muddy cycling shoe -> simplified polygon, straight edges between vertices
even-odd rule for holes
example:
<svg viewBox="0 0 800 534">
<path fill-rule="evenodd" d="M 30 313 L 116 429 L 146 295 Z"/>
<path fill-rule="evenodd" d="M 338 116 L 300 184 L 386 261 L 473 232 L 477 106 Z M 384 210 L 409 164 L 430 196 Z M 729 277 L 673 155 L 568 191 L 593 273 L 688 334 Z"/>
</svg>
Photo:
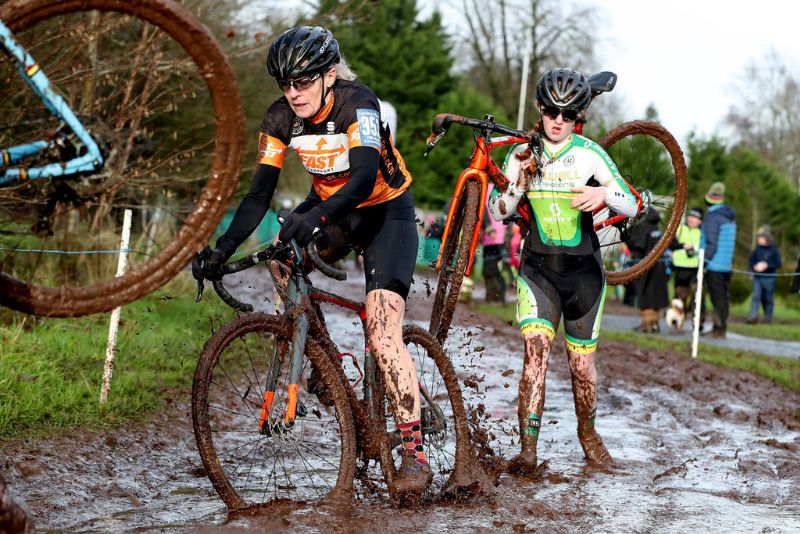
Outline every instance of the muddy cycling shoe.
<svg viewBox="0 0 800 534">
<path fill-rule="evenodd" d="M 420 463 L 410 456 L 404 455 L 400 466 L 392 484 L 391 490 L 400 501 L 410 502 L 417 501 L 423 492 L 425 491 L 432 481 L 433 475 L 430 465 Z"/>
<path fill-rule="evenodd" d="M 583 430 L 579 427 L 578 432 L 578 436 L 588 464 L 592 467 L 604 469 L 610 469 L 613 465 L 613 460 L 603 443 L 602 439 L 593 427 Z"/>
<path fill-rule="evenodd" d="M 527 450 L 529 451 L 523 451 L 510 460 L 507 466 L 506 470 L 510 475 L 527 476 L 536 475 L 538 466 L 537 461 L 537 455 L 536 451 Z"/>
</svg>

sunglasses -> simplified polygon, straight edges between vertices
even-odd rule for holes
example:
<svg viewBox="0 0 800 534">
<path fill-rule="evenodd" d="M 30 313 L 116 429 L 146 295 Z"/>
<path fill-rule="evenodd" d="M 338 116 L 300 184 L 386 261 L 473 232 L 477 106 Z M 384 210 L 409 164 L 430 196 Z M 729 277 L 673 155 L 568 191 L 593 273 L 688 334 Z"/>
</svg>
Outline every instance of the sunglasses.
<svg viewBox="0 0 800 534">
<path fill-rule="evenodd" d="M 278 79 L 277 84 L 282 91 L 288 91 L 290 87 L 294 87 L 299 91 L 303 91 L 312 87 L 315 81 L 321 77 L 321 72 L 308 76 L 291 79 Z"/>
<path fill-rule="evenodd" d="M 565 110 L 557 107 L 549 106 L 542 106 L 541 109 L 543 115 L 545 115 L 551 119 L 555 120 L 560 113 L 564 121 L 569 122 L 574 122 L 580 117 L 580 112 L 576 110 Z"/>
</svg>

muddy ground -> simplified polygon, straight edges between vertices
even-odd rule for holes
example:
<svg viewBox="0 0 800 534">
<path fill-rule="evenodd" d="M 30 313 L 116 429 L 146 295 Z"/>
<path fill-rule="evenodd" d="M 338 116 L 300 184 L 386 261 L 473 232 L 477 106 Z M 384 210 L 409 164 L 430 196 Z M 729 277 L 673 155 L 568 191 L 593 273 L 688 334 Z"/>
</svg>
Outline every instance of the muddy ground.
<svg viewBox="0 0 800 534">
<path fill-rule="evenodd" d="M 395 509 L 386 501 L 360 502 L 351 507 L 277 504 L 258 516 L 230 516 L 204 475 L 192 432 L 188 393 L 167 406 L 149 422 L 108 432 L 72 431 L 48 440 L 13 440 L 0 443 L 0 471 L 15 494 L 24 498 L 32 509 L 39 529 L 81 531 L 178 530 L 227 531 L 299 528 L 308 531 L 397 531 L 411 528 L 425 531 L 492 532 L 556 531 L 629 532 L 720 531 L 800 532 L 800 395 L 785 390 L 764 379 L 743 372 L 720 368 L 665 351 L 643 350 L 629 344 L 601 341 L 597 365 L 600 379 L 597 426 L 616 462 L 612 472 L 592 471 L 585 466 L 575 432 L 575 420 L 563 340 L 557 339 L 551 360 L 539 452 L 540 461 L 547 461 L 541 477 L 533 481 L 502 477 L 499 485 L 487 494 L 460 503 L 434 503 L 412 509 Z M 511 428 L 516 422 L 516 385 L 521 367 L 521 346 L 517 328 L 493 317 L 479 315 L 461 306 L 447 348 L 461 374 L 473 386 L 464 388 L 469 403 L 484 403 L 491 418 L 485 423 L 496 439 L 491 445 L 506 457 L 513 453 Z M 430 303 L 423 280 L 418 280 L 409 302 L 408 318 L 426 325 Z M 358 297 L 364 279 L 353 272 L 345 292 Z"/>
</svg>

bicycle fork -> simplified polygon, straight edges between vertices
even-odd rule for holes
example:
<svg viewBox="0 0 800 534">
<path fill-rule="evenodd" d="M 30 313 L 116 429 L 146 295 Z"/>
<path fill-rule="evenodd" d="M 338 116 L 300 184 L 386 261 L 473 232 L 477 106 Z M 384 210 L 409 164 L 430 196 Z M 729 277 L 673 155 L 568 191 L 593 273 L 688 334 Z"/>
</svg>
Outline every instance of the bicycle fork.
<svg viewBox="0 0 800 534">
<path fill-rule="evenodd" d="M 309 327 L 308 321 L 304 314 L 299 312 L 299 307 L 293 313 L 294 305 L 298 298 L 306 298 L 305 281 L 290 280 L 287 289 L 287 309 L 284 316 L 293 317 L 292 339 L 291 353 L 289 363 L 289 382 L 287 388 L 287 398 L 285 412 L 282 423 L 275 418 L 274 422 L 270 422 L 270 411 L 274 403 L 276 387 L 285 355 L 285 343 L 276 338 L 272 351 L 272 366 L 271 371 L 266 378 L 259 421 L 259 432 L 265 435 L 270 435 L 288 432 L 293 428 L 297 417 L 304 417 L 306 413 L 305 405 L 298 402 L 300 376 L 302 371 L 302 363 Z"/>
</svg>

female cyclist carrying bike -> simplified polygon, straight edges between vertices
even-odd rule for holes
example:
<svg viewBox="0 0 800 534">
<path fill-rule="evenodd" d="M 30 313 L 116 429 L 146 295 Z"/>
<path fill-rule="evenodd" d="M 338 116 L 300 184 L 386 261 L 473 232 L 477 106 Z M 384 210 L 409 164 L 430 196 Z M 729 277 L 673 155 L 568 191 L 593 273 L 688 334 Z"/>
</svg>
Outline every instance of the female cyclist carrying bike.
<svg viewBox="0 0 800 534">
<path fill-rule="evenodd" d="M 402 338 L 402 325 L 406 299 L 411 285 L 418 243 L 412 194 L 409 188 L 412 178 L 393 143 L 389 129 L 381 120 L 379 100 L 367 86 L 354 81 L 355 75 L 341 58 L 338 43 L 328 29 L 306 26 L 287 30 L 272 43 L 267 58 L 268 74 L 276 79 L 284 95 L 267 108 L 260 130 L 257 168 L 250 188 L 237 210 L 229 228 L 218 240 L 209 261 L 196 260 L 193 265 L 194 276 L 216 277 L 218 269 L 253 232 L 266 213 L 276 187 L 286 149 L 292 148 L 314 180 L 307 198 L 285 219 L 278 238 L 284 242 L 293 239 L 305 247 L 319 228 L 325 236 L 325 225 L 334 224 L 343 230 L 347 244 L 358 246 L 363 253 L 366 283 L 367 341 L 381 369 L 394 416 L 404 444 L 402 464 L 394 483 L 398 495 L 420 495 L 430 483 L 432 475 L 422 443 L 420 428 L 420 397 L 415 367 Z"/>
<path fill-rule="evenodd" d="M 519 387 L 518 414 L 522 452 L 511 460 L 508 471 L 515 474 L 532 474 L 537 466 L 537 444 L 544 405 L 546 369 L 553 339 L 563 314 L 565 335 L 580 442 L 589 464 L 600 467 L 611 467 L 612 459 L 595 429 L 597 375 L 594 360 L 606 287 L 598 239 L 593 227 L 592 211 L 604 204 L 618 213 L 629 217 L 637 214 L 637 202 L 613 162 L 598 144 L 572 131 L 582 121 L 593 96 L 588 79 L 576 70 L 560 68 L 545 73 L 536 86 L 536 103 L 542 118 L 533 128 L 542 138 L 542 158 L 539 162 L 527 144 L 511 149 L 503 170 L 511 182 L 504 193 L 495 192 L 490 201 L 490 209 L 497 220 L 513 216 L 519 202 L 529 202 L 533 216 L 524 243 L 518 277 L 518 318 L 525 346 L 524 365 Z"/>
</svg>

